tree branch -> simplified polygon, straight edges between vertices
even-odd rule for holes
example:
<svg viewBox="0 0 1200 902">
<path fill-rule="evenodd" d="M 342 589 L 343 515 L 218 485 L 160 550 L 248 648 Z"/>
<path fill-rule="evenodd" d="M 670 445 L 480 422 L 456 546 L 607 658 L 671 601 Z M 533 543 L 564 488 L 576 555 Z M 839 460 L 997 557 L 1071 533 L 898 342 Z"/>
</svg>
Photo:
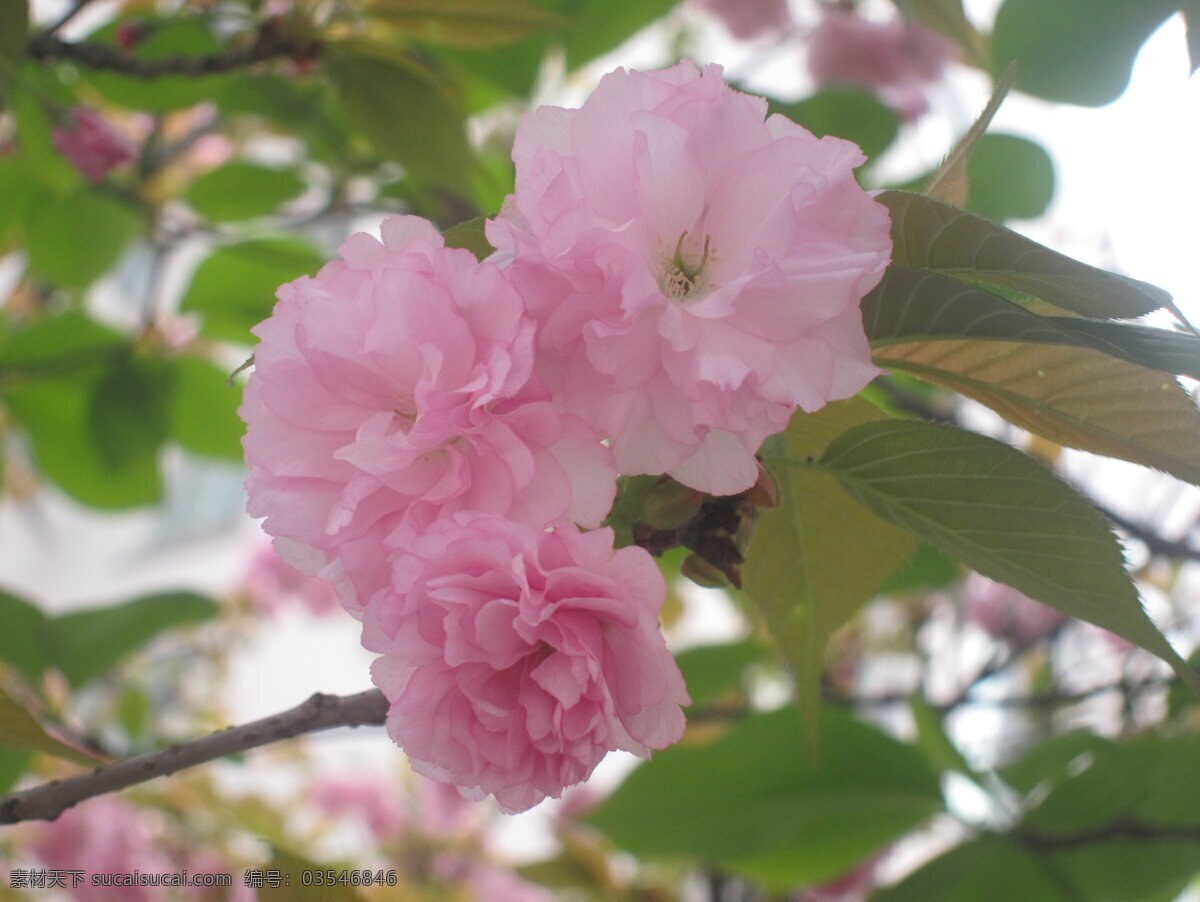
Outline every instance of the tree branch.
<svg viewBox="0 0 1200 902">
<path fill-rule="evenodd" d="M 97 42 L 67 42 L 45 32 L 30 39 L 27 46 L 28 57 L 40 60 L 67 60 L 95 69 L 112 71 L 147 80 L 167 75 L 180 75 L 194 77 L 241 68 L 278 57 L 306 60 L 315 58 L 321 46 L 314 40 L 295 40 L 266 24 L 258 32 L 254 41 L 246 46 L 229 49 L 207 56 L 178 56 L 148 60 L 136 58 L 111 45 Z"/>
<path fill-rule="evenodd" d="M 0 798 L 0 825 L 30 820 L 54 820 L 65 810 L 86 799 L 118 790 L 190 767 L 295 736 L 344 726 L 381 725 L 386 719 L 387 702 L 379 690 L 373 689 L 349 696 L 336 696 L 318 693 L 292 709 L 249 723 L 117 762 L 71 778 L 51 782 Z"/>
</svg>

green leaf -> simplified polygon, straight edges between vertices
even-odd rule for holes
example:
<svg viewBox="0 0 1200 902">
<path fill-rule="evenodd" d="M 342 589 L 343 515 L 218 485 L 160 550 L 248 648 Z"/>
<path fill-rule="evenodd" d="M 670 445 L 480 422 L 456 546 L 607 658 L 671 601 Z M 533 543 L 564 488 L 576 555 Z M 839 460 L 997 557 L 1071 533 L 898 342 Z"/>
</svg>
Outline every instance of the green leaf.
<svg viewBox="0 0 1200 902">
<path fill-rule="evenodd" d="M 483 48 L 512 43 L 530 35 L 562 27 L 567 22 L 564 18 L 529 0 L 368 0 L 363 13 L 383 22 L 402 33 L 426 42 L 462 47 Z"/>
<path fill-rule="evenodd" d="M 1082 846 L 1056 853 L 1051 857 L 1052 867 L 1062 878 L 1077 888 L 1084 898 L 1099 900 L 1134 900 L 1142 902 L 1166 893 L 1165 898 L 1173 900 L 1193 881 L 1200 870 L 1200 841 L 1195 837 L 1149 841 L 1139 836 L 1133 838 L 1091 842 Z"/>
<path fill-rule="evenodd" d="M 871 897 L 871 902 L 1017 902 L 1080 902 L 1080 896 L 1069 887 L 1062 887 L 1059 878 L 1043 864 L 1037 855 L 1011 840 L 1001 836 L 985 835 L 957 847 L 922 867 L 895 886 L 885 888 Z"/>
<path fill-rule="evenodd" d="M 0 207 L 0 253 L 6 253 L 12 249 L 12 245 L 23 242 L 25 228 L 37 210 L 52 200 L 54 193 L 52 188 L 44 182 L 45 168 L 21 155 L 13 155 L 0 160 L 0 197 L 4 197 L 4 202 Z M 0 69 L 0 104 L 3 104 L 3 73 Z"/>
<path fill-rule="evenodd" d="M 638 767 L 587 820 L 621 847 L 641 857 L 695 858 L 737 871 L 774 887 L 820 882 L 837 876 L 940 809 L 938 780 L 919 753 L 839 710 L 821 712 L 819 767 L 801 751 L 806 731 L 794 706 L 770 713 L 749 715 L 714 742 L 701 746 L 682 744 L 657 753 L 651 761 Z"/>
<path fill-rule="evenodd" d="M 197 312 L 203 317 L 202 332 L 208 337 L 247 344 L 256 341 L 249 332 L 250 328 L 268 317 L 273 309 L 275 292 L 281 284 L 314 272 L 326 261 L 310 244 L 286 238 L 263 238 L 218 248 L 198 266 L 181 303 L 184 312 Z"/>
<path fill-rule="evenodd" d="M 220 608 L 213 600 L 188 592 L 172 592 L 143 597 L 108 607 L 77 611 L 56 618 L 50 625 L 48 643 L 52 658 L 73 686 L 80 686 L 108 671 L 121 660 L 164 631 L 183 625 L 196 623 L 215 617 Z"/>
<path fill-rule="evenodd" d="M 666 14 L 676 4 L 676 0 L 625 0 L 617 4 L 609 0 L 567 0 L 562 5 L 574 23 L 566 35 L 567 65 L 572 71 L 594 58 L 618 46 L 645 27 Z"/>
<path fill-rule="evenodd" d="M 913 535 L 889 524 L 858 504 L 837 481 L 805 463 L 821 454 L 838 435 L 857 424 L 887 419 L 868 402 L 852 399 L 830 404 L 815 414 L 796 413 L 781 439 L 764 448 L 762 458 L 775 477 L 781 500 L 779 507 L 761 512 L 746 558 L 742 576 L 747 597 L 765 621 L 797 678 L 797 699 L 807 716 L 815 710 L 828 639 L 875 595 L 887 579 L 907 560 L 917 545 Z"/>
<path fill-rule="evenodd" d="M 1030 846 L 1049 856 L 1056 869 L 1093 899 L 1143 899 L 1165 891 L 1193 876 L 1200 867 L 1200 777 L 1195 763 L 1200 752 L 1200 739 L 1194 736 L 1144 735 L 1117 743 L 1094 744 L 1089 753 L 1089 763 L 1052 787 L 1041 803 L 1031 810 L 1015 832 Z"/>
<path fill-rule="evenodd" d="M 539 34 L 502 47 L 465 49 L 453 48 L 443 48 L 439 55 L 513 97 L 525 98 L 531 95 L 535 87 L 548 48 L 552 43 L 551 36 Z M 479 112 L 483 107 L 468 103 L 468 112 Z"/>
<path fill-rule="evenodd" d="M 6 794 L 12 790 L 16 783 L 26 771 L 32 757 L 30 752 L 13 748 L 5 745 L 0 745 L 0 794 Z"/>
<path fill-rule="evenodd" d="M 1164 372 L 1200 378 L 1200 341 L 1190 334 L 1138 325 L 1071 317 L 1042 316 L 984 289 L 930 271 L 891 266 L 879 284 L 862 301 L 864 328 L 875 349 L 885 349 L 891 344 L 938 338 L 976 338 L 1065 345 L 1096 349 L 1111 356 Z"/>
<path fill-rule="evenodd" d="M 1055 188 L 1055 173 L 1053 163 L 1047 151 L 1039 144 L 1025 138 L 1006 134 L 989 133 L 982 136 L 975 148 L 968 164 L 970 190 L 968 207 L 976 213 L 991 220 L 1032 219 L 1042 215 L 1052 200 Z"/>
<path fill-rule="evenodd" d="M 999 774 L 1006 783 L 1023 795 L 1029 795 L 1036 789 L 1045 789 L 1061 782 L 1099 753 L 1105 752 L 1112 743 L 1108 740 L 1093 733 L 1081 730 L 1053 735 L 1026 750 L 1018 759 L 1000 769 Z"/>
<path fill-rule="evenodd" d="M 946 426 L 913 421 L 866 422 L 847 431 L 831 444 L 820 462 L 856 498 L 876 514 L 932 542 L 986 576 L 1010 585 L 1029 596 L 1122 636 L 1165 659 L 1188 684 L 1200 691 L 1200 681 L 1147 617 L 1125 568 L 1121 548 L 1105 522 L 1082 496 L 1025 455 L 994 439 Z"/>
<path fill-rule="evenodd" d="M 121 334 L 77 311 L 67 311 L 60 314 L 36 320 L 8 334 L 0 343 L 0 387 L 30 379 L 53 378 L 67 374 L 105 368 L 115 361 L 130 354 L 133 348 Z"/>
<path fill-rule="evenodd" d="M 197 212 L 213 221 L 228 221 L 245 219 L 272 214 L 284 202 L 295 197 L 305 189 L 305 183 L 292 171 L 274 169 L 246 162 L 233 162 L 209 171 L 198 177 L 183 196 Z"/>
<path fill-rule="evenodd" d="M 169 417 L 169 437 L 188 451 L 205 456 L 241 461 L 242 457 L 241 437 L 246 429 L 237 412 L 241 397 L 240 388 L 229 386 L 227 374 L 209 361 L 191 355 L 178 358 L 171 362 L 173 387 Z"/>
<path fill-rule="evenodd" d="M 769 650 L 760 643 L 749 640 L 733 643 L 701 646 L 685 650 L 676 655 L 676 662 L 685 680 L 692 703 L 692 708 L 702 708 L 716 701 L 725 694 L 742 688 L 741 681 L 746 668 L 769 658 Z"/>
<path fill-rule="evenodd" d="M 927 591 L 947 587 L 957 581 L 961 574 L 961 565 L 952 557 L 928 542 L 921 542 L 909 558 L 878 591 L 882 595 L 896 595 Z"/>
<path fill-rule="evenodd" d="M 0 686 L 0 745 L 15 749 L 45 754 L 88 766 L 97 764 L 94 759 L 51 735 L 27 708 L 16 699 L 4 688 Z"/>
<path fill-rule="evenodd" d="M 29 28 L 29 0 L 0 0 L 0 109 L 3 109 L 13 69 L 19 67 L 25 55 L 25 49 Z"/>
<path fill-rule="evenodd" d="M 30 268 L 61 287 L 82 289 L 109 270 L 119 259 L 129 243 L 141 230 L 142 218 L 137 210 L 122 201 L 89 187 L 50 201 L 36 212 L 27 229 L 27 250 Z"/>
<path fill-rule="evenodd" d="M 126 108 L 156 113 L 166 113 L 212 99 L 233 76 L 228 73 L 203 73 L 162 75 L 147 79 L 105 70 L 84 69 L 81 73 L 91 85 L 110 101 Z M 223 49 L 222 44 L 208 27 L 209 16 L 177 16 L 155 19 L 140 15 L 135 18 L 113 21 L 93 33 L 88 40 L 114 45 L 116 31 L 123 22 L 133 22 L 147 34 L 131 51 L 132 58 L 145 61 L 178 57 L 194 59 L 214 55 Z"/>
<path fill-rule="evenodd" d="M 464 180 L 474 161 L 467 141 L 462 106 L 451 83 L 410 58 L 366 43 L 344 42 L 328 47 L 323 63 L 338 92 L 349 123 L 363 135 L 379 155 L 403 165 L 409 172 L 465 197 Z"/>
<path fill-rule="evenodd" d="M 1135 318 L 1171 303 L 1170 294 L 1155 286 L 1092 267 L 1055 252 L 979 216 L 924 195 L 888 190 L 877 197 L 892 212 L 893 264 L 914 269 L 931 269 L 967 282 L 974 282 L 1027 294 L 1083 316 L 1106 318 Z"/>
<path fill-rule="evenodd" d="M 820 431 L 836 422 L 838 430 L 881 416 L 864 403 L 854 402 L 853 407 L 832 405 L 816 415 L 797 414 L 785 435 L 787 443 L 781 456 L 763 457 L 773 468 L 781 494 L 781 507 L 761 515 L 744 569 L 746 589 L 751 601 L 765 616 L 773 634 L 796 671 L 802 693 L 806 691 L 812 704 L 824 661 L 827 640 L 878 591 L 886 579 L 909 557 L 916 544 L 912 537 L 882 521 L 853 503 L 840 486 L 815 470 L 797 465 L 821 452 L 835 434 Z M 872 547 L 871 560 L 861 559 L 861 547 Z"/>
<path fill-rule="evenodd" d="M 910 699 L 910 708 L 917 730 L 916 747 L 922 751 L 932 766 L 940 772 L 957 772 L 979 783 L 979 777 L 946 733 L 942 719 L 934 709 L 918 695 L 914 694 Z"/>
<path fill-rule="evenodd" d="M 1043 99 L 1086 106 L 1102 106 L 1118 98 L 1126 89 L 1135 57 L 1143 42 L 1178 5 L 1172 0 L 1005 0 L 995 17 L 991 39 L 994 73 L 1014 61 L 1018 64 L 1018 89 Z"/>
<path fill-rule="evenodd" d="M 232 76 L 214 97 L 226 117 L 241 114 L 264 117 L 303 140 L 307 156 L 341 166 L 345 164 L 349 155 L 350 136 L 336 97 L 324 80 L 296 79 L 266 72 L 241 70 Z"/>
<path fill-rule="evenodd" d="M 929 180 L 926 190 L 931 197 L 964 206 L 970 193 L 968 165 L 976 146 L 983 136 L 1003 101 L 1011 89 L 1015 79 L 1015 73 L 1010 65 L 998 79 L 988 102 L 979 116 L 957 142 Z"/>
<path fill-rule="evenodd" d="M 167 437 L 167 414 L 170 395 L 169 373 L 160 362 L 130 357 L 105 373 L 96 383 L 89 403 L 88 425 L 103 468 L 118 471 L 154 467 L 159 449 Z"/>
<path fill-rule="evenodd" d="M 491 255 L 495 250 L 488 241 L 485 232 L 485 227 L 486 218 L 481 216 L 448 228 L 442 233 L 447 247 L 469 249 L 479 261 Z"/>
<path fill-rule="evenodd" d="M 875 353 L 876 364 L 889 369 L 901 370 L 952 389 L 990 407 L 1012 423 L 1060 444 L 1157 468 L 1186 481 L 1200 484 L 1200 464 L 1194 452 L 1200 436 L 1200 412 L 1187 392 L 1173 378 L 1090 349 L 993 341 L 932 341 L 892 345 Z"/>
<path fill-rule="evenodd" d="M 29 434 L 35 461 L 41 473 L 79 502 L 100 509 L 127 508 L 156 502 L 162 494 L 156 456 L 141 454 L 115 457 L 102 451 L 93 426 L 93 412 L 99 379 L 93 374 L 44 380 L 11 388 L 5 393 L 5 404 Z"/>
<path fill-rule="evenodd" d="M 850 88 L 839 87 L 826 89 L 808 98 L 792 104 L 772 104 L 771 109 L 786 116 L 820 137 L 832 135 L 850 140 L 859 146 L 868 158 L 873 158 L 883 152 L 895 139 L 899 126 L 898 116 L 871 94 Z"/>
<path fill-rule="evenodd" d="M 1028 813 L 1022 828 L 1044 836 L 1069 837 L 1106 828 L 1123 829 L 1133 823 L 1155 828 L 1200 828 L 1200 770 L 1195 766 L 1200 754 L 1200 738 L 1193 736 L 1165 736 L 1149 734 L 1114 743 L 1094 743 L 1089 751 L 1090 763 L 1053 787 L 1038 806 Z"/>
<path fill-rule="evenodd" d="M 0 658 L 17 669 L 33 684 L 38 683 L 44 670 L 50 663 L 45 646 L 45 634 L 47 619 L 37 606 L 21 598 L 4 592 L 0 592 L 0 622 L 5 626 L 0 632 Z"/>
</svg>

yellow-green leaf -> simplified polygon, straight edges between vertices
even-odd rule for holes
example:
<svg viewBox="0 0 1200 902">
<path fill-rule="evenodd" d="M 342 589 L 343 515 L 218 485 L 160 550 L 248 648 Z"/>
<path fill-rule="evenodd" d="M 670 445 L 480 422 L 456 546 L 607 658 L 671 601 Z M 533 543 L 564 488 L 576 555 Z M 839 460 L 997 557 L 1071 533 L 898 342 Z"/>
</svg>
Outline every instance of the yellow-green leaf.
<svg viewBox="0 0 1200 902">
<path fill-rule="evenodd" d="M 14 748 L 46 754 L 88 766 L 94 766 L 96 761 L 48 733 L 31 712 L 2 687 L 0 687 L 0 744 Z"/>
<path fill-rule="evenodd" d="M 797 678 L 797 698 L 811 725 L 817 705 L 819 681 L 825 660 L 825 648 L 829 638 L 861 608 L 915 549 L 917 541 L 910 533 L 884 521 L 857 503 L 834 478 L 807 465 L 848 427 L 887 418 L 867 401 L 853 399 L 830 404 L 815 414 L 797 413 L 779 440 L 771 440 L 762 457 L 774 474 L 781 494 L 781 506 L 761 513 L 743 568 L 744 587 L 753 606 L 760 612 Z"/>
<path fill-rule="evenodd" d="M 344 41 L 331 46 L 322 59 L 341 101 L 347 118 L 381 156 L 399 163 L 419 178 L 465 195 L 467 174 L 473 159 L 466 135 L 462 105 L 454 84 L 433 70 L 389 46 L 357 41 Z"/>
<path fill-rule="evenodd" d="M 1014 342 L 945 340 L 899 343 L 880 349 L 874 358 L 880 366 L 909 373 L 954 390 L 989 407 L 1014 424 L 1061 444 L 1159 469 L 1185 481 L 1200 485 L 1200 411 L 1175 378 L 1113 357 L 1094 349 Z"/>
<path fill-rule="evenodd" d="M 561 28 L 568 20 L 529 0 L 369 0 L 365 10 L 366 14 L 405 34 L 426 42 L 469 48 L 487 48 L 511 43 L 533 34 Z"/>
</svg>

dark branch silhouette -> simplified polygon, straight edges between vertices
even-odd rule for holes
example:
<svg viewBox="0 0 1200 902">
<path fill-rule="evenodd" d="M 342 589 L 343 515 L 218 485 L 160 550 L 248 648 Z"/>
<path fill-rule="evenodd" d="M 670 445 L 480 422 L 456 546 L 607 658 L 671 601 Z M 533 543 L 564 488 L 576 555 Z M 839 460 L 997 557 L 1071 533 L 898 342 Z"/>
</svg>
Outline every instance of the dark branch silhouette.
<svg viewBox="0 0 1200 902">
<path fill-rule="evenodd" d="M 261 26 L 253 42 L 206 56 L 177 56 L 148 60 L 137 58 L 112 45 L 96 42 L 67 42 L 46 31 L 30 39 L 26 48 L 30 58 L 45 61 L 61 60 L 73 62 L 92 69 L 105 70 L 147 80 L 169 75 L 197 77 L 241 68 L 276 58 L 290 58 L 297 61 L 314 59 L 320 51 L 319 43 L 312 40 L 298 40 L 282 33 L 268 21 Z"/>
<path fill-rule="evenodd" d="M 30 820 L 52 820 L 74 805 L 89 798 L 115 791 L 190 767 L 295 736 L 344 726 L 381 725 L 386 720 L 387 702 L 378 690 L 373 689 L 349 696 L 336 696 L 318 693 L 292 709 L 249 723 L 120 761 L 71 778 L 54 781 L 0 798 L 0 825 Z"/>
</svg>

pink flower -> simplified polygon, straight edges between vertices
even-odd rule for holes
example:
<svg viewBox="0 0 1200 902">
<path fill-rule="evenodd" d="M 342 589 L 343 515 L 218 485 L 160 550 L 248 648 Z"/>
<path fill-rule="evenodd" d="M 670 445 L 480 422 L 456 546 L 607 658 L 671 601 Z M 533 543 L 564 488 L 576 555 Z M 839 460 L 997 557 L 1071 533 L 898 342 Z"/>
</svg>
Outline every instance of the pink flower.
<svg viewBox="0 0 1200 902">
<path fill-rule="evenodd" d="M 692 5 L 706 11 L 722 21 L 726 28 L 735 38 L 746 40 L 783 31 L 789 27 L 792 21 L 786 0 L 692 0 Z"/>
<path fill-rule="evenodd" d="M 328 815 L 337 817 L 348 816 L 360 819 L 374 838 L 385 840 L 400 835 L 407 825 L 405 815 L 399 802 L 399 789 L 391 786 L 386 781 L 328 777 L 318 780 L 312 787 L 312 801 L 316 808 Z"/>
<path fill-rule="evenodd" d="M 303 574 L 282 559 L 272 546 L 268 545 L 260 549 L 251 562 L 244 581 L 244 590 L 264 614 L 279 615 L 285 608 L 302 606 L 315 616 L 323 616 L 339 609 L 338 597 L 332 586 L 323 580 Z"/>
<path fill-rule="evenodd" d="M 683 681 L 657 627 L 657 614 L 666 594 L 663 578 L 648 552 L 633 546 L 614 551 L 611 529 L 582 532 L 569 525 L 548 533 L 497 517 L 464 513 L 440 521 L 425 534 L 405 536 L 395 558 L 392 593 L 371 604 L 364 622 L 363 645 L 384 655 L 372 667 L 373 678 L 390 702 L 387 731 L 405 750 L 417 772 L 461 787 L 475 798 L 491 792 L 506 812 L 522 811 L 586 778 L 608 751 L 622 749 L 645 756 L 678 740 L 685 725 L 680 707 L 689 703 Z"/>
<path fill-rule="evenodd" d="M 918 22 L 897 17 L 885 22 L 875 22 L 860 17 L 854 12 L 836 8 L 827 8 L 821 21 L 811 34 L 808 55 L 809 73 L 819 87 L 834 84 L 859 86 L 875 92 L 904 119 L 911 121 L 928 110 L 927 89 L 940 78 L 946 65 L 955 58 L 957 49 L 953 42 Z"/>
<path fill-rule="evenodd" d="M 78 107 L 70 110 L 71 125 L 55 127 L 52 134 L 52 140 L 55 147 L 77 170 L 94 183 L 100 182 L 112 169 L 131 162 L 137 158 L 137 151 L 127 140 L 117 133 L 106 119 L 94 110 Z"/>
<path fill-rule="evenodd" d="M 1064 620 L 1063 615 L 1053 608 L 1031 599 L 1008 585 L 994 581 L 977 573 L 970 573 L 963 586 L 964 614 L 967 620 L 978 624 L 992 637 L 1025 644 L 1049 634 Z"/>
<path fill-rule="evenodd" d="M 852 170 L 864 160 L 855 145 L 833 137 L 820 139 L 778 114 L 765 120 L 766 100 L 735 92 L 724 83 L 718 65 L 700 72 L 688 62 L 649 74 L 617 70 L 606 76 L 580 110 L 543 107 L 522 121 L 515 140 L 516 191 L 487 232 L 540 323 L 538 373 L 568 411 L 585 419 L 611 439 L 619 473 L 667 473 L 693 488 L 719 495 L 748 489 L 759 477 L 754 455 L 765 437 L 783 429 L 797 406 L 812 412 L 831 400 L 852 396 L 877 374 L 863 330 L 858 300 L 881 279 L 891 248 L 887 212 L 856 184 Z"/>
<path fill-rule="evenodd" d="M 561 414 L 532 375 L 534 328 L 517 293 L 494 264 L 479 264 L 468 250 L 444 248 L 441 236 L 424 219 L 397 216 L 382 223 L 382 242 L 360 232 L 341 246 L 342 259 L 326 265 L 315 278 L 304 277 L 281 287 L 273 315 L 253 330 L 261 339 L 240 412 L 248 427 L 245 439 L 250 514 L 263 517 L 283 558 L 304 572 L 337 581 L 342 600 L 352 612 L 388 583 L 388 565 L 381 553 L 383 539 L 406 518 L 421 528 L 454 510 L 469 509 L 509 516 L 540 527 L 568 520 L 594 527 L 607 515 L 616 489 L 610 453 L 582 420 Z"/>
<path fill-rule="evenodd" d="M 35 826 L 30 829 L 33 837 L 30 847 L 40 864 L 49 869 L 80 870 L 85 872 L 84 884 L 71 890 L 71 897 L 82 902 L 158 902 L 167 898 L 167 889 L 156 886 L 91 886 L 91 874 L 165 873 L 178 870 L 178 862 L 158 850 L 163 837 L 150 813 L 133 808 L 113 796 L 99 796 L 68 810 L 48 824 Z"/>
</svg>

